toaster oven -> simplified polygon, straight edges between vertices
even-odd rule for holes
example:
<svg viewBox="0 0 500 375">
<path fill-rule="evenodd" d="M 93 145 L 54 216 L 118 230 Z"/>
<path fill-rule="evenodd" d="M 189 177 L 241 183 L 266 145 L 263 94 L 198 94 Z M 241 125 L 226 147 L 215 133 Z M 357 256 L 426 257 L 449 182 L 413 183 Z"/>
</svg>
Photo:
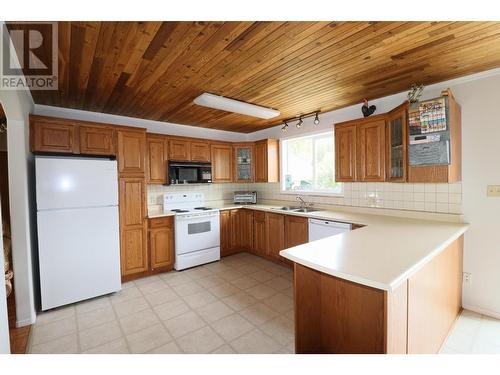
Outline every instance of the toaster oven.
<svg viewBox="0 0 500 375">
<path fill-rule="evenodd" d="M 257 202 L 257 193 L 254 191 L 236 191 L 238 192 L 234 192 L 233 198 L 233 202 L 236 204 L 256 204 Z"/>
</svg>

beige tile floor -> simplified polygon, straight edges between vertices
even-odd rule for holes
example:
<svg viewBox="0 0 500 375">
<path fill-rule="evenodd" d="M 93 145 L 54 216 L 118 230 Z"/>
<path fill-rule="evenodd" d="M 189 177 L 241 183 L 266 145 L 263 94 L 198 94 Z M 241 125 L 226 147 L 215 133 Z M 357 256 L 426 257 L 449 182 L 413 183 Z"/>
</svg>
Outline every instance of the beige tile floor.
<svg viewBox="0 0 500 375">
<path fill-rule="evenodd" d="M 441 349 L 440 353 L 445 354 L 500 354 L 500 320 L 483 315 L 467 310 L 463 310 L 454 327 Z"/>
<path fill-rule="evenodd" d="M 240 253 L 223 259 L 218 262 L 179 272 L 175 271 L 130 282 L 123 284 L 123 290 L 115 294 L 71 305 L 40 314 L 31 332 L 28 353 L 293 353 L 293 307 L 292 270 L 246 253 Z"/>
<path fill-rule="evenodd" d="M 225 258 L 218 262 L 179 272 L 171 272 L 126 283 L 121 292 L 46 312 L 39 315 L 30 335 L 28 352 L 34 353 L 293 353 L 293 295 L 291 270 L 247 253 L 242 253 Z M 446 354 L 481 353 L 500 353 L 500 321 L 464 309 L 440 352 Z"/>
</svg>

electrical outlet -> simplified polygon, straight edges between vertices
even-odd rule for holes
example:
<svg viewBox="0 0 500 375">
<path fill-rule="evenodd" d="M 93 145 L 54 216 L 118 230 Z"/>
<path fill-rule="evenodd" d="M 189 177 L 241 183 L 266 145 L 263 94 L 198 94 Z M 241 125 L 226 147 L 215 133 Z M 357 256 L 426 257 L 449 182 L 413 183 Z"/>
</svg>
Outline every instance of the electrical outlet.
<svg viewBox="0 0 500 375">
<path fill-rule="evenodd" d="M 500 197 L 500 185 L 487 185 L 487 196 L 492 197 Z"/>
<path fill-rule="evenodd" d="M 463 272 L 463 283 L 466 284 L 470 284 L 471 282 L 471 273 L 469 272 Z"/>
</svg>

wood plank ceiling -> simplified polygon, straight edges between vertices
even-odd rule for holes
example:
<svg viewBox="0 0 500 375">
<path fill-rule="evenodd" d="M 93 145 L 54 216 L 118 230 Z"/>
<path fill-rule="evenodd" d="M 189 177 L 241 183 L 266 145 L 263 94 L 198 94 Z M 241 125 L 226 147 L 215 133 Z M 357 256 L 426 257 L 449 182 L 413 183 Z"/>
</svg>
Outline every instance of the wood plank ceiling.
<svg viewBox="0 0 500 375">
<path fill-rule="evenodd" d="M 239 132 L 251 132 L 278 124 L 280 120 L 316 110 L 327 111 L 359 103 L 365 98 L 372 99 L 407 90 L 413 82 L 428 84 L 493 68 L 500 66 L 500 23 L 496 22 L 59 22 L 59 91 L 32 91 L 36 103 L 70 108 L 74 108 Z M 192 100 L 203 92 L 209 92 L 276 109 L 282 114 L 279 118 L 264 120 L 193 105 Z"/>
</svg>

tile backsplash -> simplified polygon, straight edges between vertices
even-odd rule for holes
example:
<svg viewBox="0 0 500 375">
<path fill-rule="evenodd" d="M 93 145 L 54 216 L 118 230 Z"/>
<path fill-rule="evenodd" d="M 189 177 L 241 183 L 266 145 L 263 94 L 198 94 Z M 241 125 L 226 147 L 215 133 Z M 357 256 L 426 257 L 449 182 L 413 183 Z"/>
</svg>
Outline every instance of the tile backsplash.
<svg viewBox="0 0 500 375">
<path fill-rule="evenodd" d="M 461 183 L 447 184 L 375 183 L 344 183 L 344 196 L 333 196 L 305 195 L 304 199 L 317 205 L 326 206 L 335 205 L 357 207 L 365 207 L 456 214 L 462 214 L 462 188 Z M 223 204 L 225 202 L 232 201 L 234 191 L 243 190 L 255 190 L 259 200 L 286 201 L 296 201 L 296 194 L 283 194 L 280 190 L 280 183 L 264 183 L 246 184 L 219 184 L 176 186 L 148 185 L 147 192 L 149 213 L 162 212 L 163 194 L 168 192 L 195 191 L 204 193 L 206 204 L 211 205 Z"/>
<path fill-rule="evenodd" d="M 461 183 L 445 184 L 432 184 L 422 183 L 418 184 L 406 183 L 344 183 L 344 196 L 326 196 L 304 195 L 304 200 L 320 205 L 336 205 L 358 207 L 366 207 L 444 213 L 462 214 L 462 190 Z M 280 190 L 280 183 L 272 183 L 268 184 L 254 184 L 253 189 L 258 191 L 258 199 L 296 201 L 296 194 L 283 194 Z"/>
<path fill-rule="evenodd" d="M 219 205 L 232 200 L 234 191 L 252 189 L 252 184 L 238 184 L 201 184 L 177 186 L 151 185 L 147 185 L 148 213 L 154 213 L 161 212 L 163 208 L 163 193 L 182 192 L 191 192 L 195 191 L 204 193 L 206 206 L 215 205 Z"/>
</svg>

